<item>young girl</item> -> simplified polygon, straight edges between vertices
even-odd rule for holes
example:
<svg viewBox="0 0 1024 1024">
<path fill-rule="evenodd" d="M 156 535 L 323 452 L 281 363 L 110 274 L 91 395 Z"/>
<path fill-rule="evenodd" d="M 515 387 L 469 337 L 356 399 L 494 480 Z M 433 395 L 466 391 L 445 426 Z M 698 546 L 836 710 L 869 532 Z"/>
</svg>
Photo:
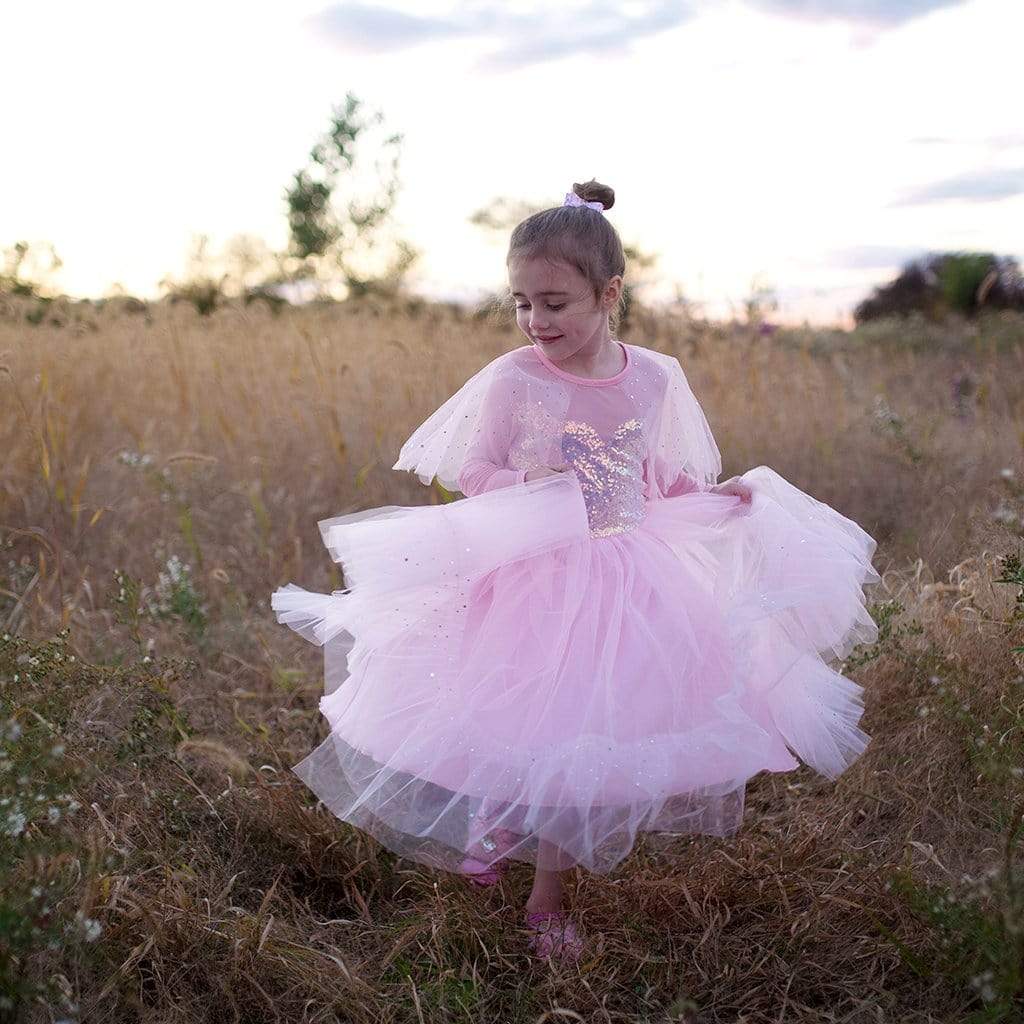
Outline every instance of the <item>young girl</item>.
<svg viewBox="0 0 1024 1024">
<path fill-rule="evenodd" d="M 794 487 L 765 465 L 720 484 L 721 459 L 712 434 L 677 359 L 614 338 L 613 325 L 625 267 L 621 240 L 602 212 L 614 203 L 610 187 L 576 183 L 563 204 L 527 217 L 512 233 L 507 263 L 517 322 L 528 343 L 498 357 L 472 377 L 409 437 L 394 466 L 466 495 L 448 504 L 374 509 L 319 522 L 324 542 L 344 571 L 347 588 L 324 596 L 287 584 L 271 596 L 278 620 L 325 649 L 325 694 L 319 706 L 331 726 L 327 739 L 293 769 L 334 815 L 368 832 L 396 853 L 491 885 L 513 859 L 536 868 L 525 920 L 537 955 L 579 955 L 585 944 L 562 903 L 562 873 L 575 865 L 607 874 L 630 852 L 638 836 L 730 835 L 741 825 L 746 782 L 760 771 L 788 772 L 804 762 L 833 779 L 864 751 L 862 689 L 825 663 L 878 636 L 861 589 L 879 578 L 871 564 L 876 542 L 856 524 Z"/>
</svg>

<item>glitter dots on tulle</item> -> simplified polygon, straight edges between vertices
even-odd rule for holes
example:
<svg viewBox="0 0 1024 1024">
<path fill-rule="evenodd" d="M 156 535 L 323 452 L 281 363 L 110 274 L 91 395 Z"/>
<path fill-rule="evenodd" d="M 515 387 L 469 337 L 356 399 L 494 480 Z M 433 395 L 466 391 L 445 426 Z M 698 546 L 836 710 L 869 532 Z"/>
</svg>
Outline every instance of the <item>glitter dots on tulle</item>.
<svg viewBox="0 0 1024 1024">
<path fill-rule="evenodd" d="M 642 464 L 645 448 L 645 440 L 642 421 L 633 417 L 617 427 L 609 439 L 604 438 L 588 423 L 572 420 L 565 423 L 562 441 L 563 456 L 576 472 L 586 505 L 591 537 L 605 537 L 633 530 L 647 513 L 643 491 Z"/>
<path fill-rule="evenodd" d="M 508 459 L 508 466 L 514 469 L 531 468 L 544 463 L 551 443 L 557 439 L 562 424 L 538 401 L 521 403 L 515 410 L 519 424 L 518 435 L 510 448 Z"/>
</svg>

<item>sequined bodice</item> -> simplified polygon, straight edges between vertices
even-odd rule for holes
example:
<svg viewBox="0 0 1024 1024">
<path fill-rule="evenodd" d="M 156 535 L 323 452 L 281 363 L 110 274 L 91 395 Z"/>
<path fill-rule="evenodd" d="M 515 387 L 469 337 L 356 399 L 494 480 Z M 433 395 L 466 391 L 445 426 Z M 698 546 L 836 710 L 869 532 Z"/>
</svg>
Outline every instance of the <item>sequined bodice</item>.
<svg viewBox="0 0 1024 1024">
<path fill-rule="evenodd" d="M 634 418 L 623 423 L 608 437 L 604 437 L 585 421 L 569 420 L 565 423 L 561 444 L 563 457 L 575 470 L 585 500 L 591 536 L 600 537 L 626 532 L 634 528 L 646 515 L 646 507 L 643 489 L 643 464 L 645 441 L 642 421 Z"/>
</svg>

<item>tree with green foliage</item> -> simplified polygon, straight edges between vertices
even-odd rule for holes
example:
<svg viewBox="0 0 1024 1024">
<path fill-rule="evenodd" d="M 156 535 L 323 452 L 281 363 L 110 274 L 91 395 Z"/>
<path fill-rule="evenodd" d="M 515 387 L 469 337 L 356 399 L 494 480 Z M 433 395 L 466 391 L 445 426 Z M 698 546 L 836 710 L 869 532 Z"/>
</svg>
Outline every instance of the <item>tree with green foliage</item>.
<svg viewBox="0 0 1024 1024">
<path fill-rule="evenodd" d="M 63 264 L 52 243 L 32 243 L 22 240 L 4 251 L 4 265 L 0 275 L 0 293 L 30 297 L 41 296 L 47 289 L 47 279 L 59 270 Z"/>
<path fill-rule="evenodd" d="M 290 237 L 288 254 L 293 263 L 292 280 L 316 279 L 329 286 L 340 278 L 348 298 L 373 293 L 393 294 L 401 289 L 403 279 L 420 254 L 404 240 L 387 236 L 398 188 L 397 171 L 402 134 L 389 134 L 379 142 L 380 154 L 371 173 L 367 170 L 365 152 L 373 140 L 373 129 L 384 122 L 382 113 L 364 114 L 361 101 L 350 92 L 344 105 L 333 109 L 329 127 L 311 149 L 306 165 L 296 171 L 285 193 Z M 348 193 L 342 202 L 339 193 Z"/>
<path fill-rule="evenodd" d="M 193 236 L 186 260 L 186 272 L 180 281 L 169 274 L 160 279 L 159 285 L 171 303 L 186 302 L 191 303 L 200 315 L 208 316 L 222 304 L 226 293 L 224 288 L 226 275 L 216 273 L 212 266 L 213 262 L 209 249 L 209 237 L 204 234 Z"/>
<path fill-rule="evenodd" d="M 875 288 L 873 294 L 854 309 L 854 318 L 858 324 L 881 317 L 918 312 L 933 320 L 940 320 L 952 312 L 971 318 L 986 309 L 1003 309 L 1024 310 L 1024 279 L 1017 261 L 1011 257 L 999 257 L 989 252 L 984 253 L 959 251 L 934 254 L 907 263 L 895 280 L 886 285 Z"/>
</svg>

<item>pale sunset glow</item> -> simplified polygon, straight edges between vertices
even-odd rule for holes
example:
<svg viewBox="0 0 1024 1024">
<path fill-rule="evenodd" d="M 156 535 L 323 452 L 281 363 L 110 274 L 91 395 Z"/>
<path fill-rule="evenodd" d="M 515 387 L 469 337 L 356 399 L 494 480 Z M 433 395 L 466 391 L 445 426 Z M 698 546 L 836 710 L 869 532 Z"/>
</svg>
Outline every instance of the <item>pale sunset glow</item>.
<svg viewBox="0 0 1024 1024">
<path fill-rule="evenodd" d="M 653 302 L 679 292 L 714 317 L 737 313 L 756 284 L 775 290 L 778 322 L 849 323 L 853 305 L 912 257 L 936 250 L 971 249 L 1024 258 L 1024 130 L 1019 113 L 1019 51 L 1024 32 L 1024 5 L 1017 0 L 838 0 L 748 0 L 561 4 L 396 0 L 386 3 L 183 1 L 175 5 L 101 1 L 11 5 L 4 14 L 0 54 L 8 90 L 0 212 L 0 244 L 52 242 L 64 264 L 53 282 L 72 296 L 101 296 L 117 282 L 132 294 L 156 298 L 161 277 L 181 272 L 191 237 L 207 233 L 215 250 L 242 232 L 280 249 L 287 239 L 283 190 L 348 90 L 384 115 L 386 128 L 403 134 L 395 231 L 422 252 L 409 284 L 421 294 L 469 300 L 505 285 L 505 242 L 468 223 L 470 214 L 497 197 L 559 205 L 573 182 L 595 177 L 617 190 L 610 216 L 626 243 L 659 255 L 647 295 Z"/>
</svg>

